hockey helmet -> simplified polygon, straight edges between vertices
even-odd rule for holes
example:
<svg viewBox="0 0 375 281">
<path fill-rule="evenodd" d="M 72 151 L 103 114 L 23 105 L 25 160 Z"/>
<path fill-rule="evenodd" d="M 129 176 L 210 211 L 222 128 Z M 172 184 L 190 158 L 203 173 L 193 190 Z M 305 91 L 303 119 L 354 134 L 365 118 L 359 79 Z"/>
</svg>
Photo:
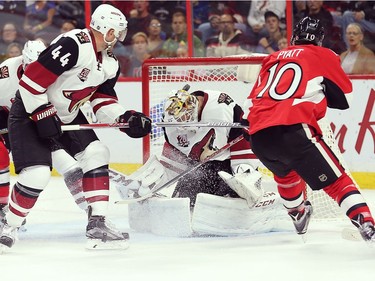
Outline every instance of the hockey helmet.
<svg viewBox="0 0 375 281">
<path fill-rule="evenodd" d="M 312 44 L 317 46 L 321 46 L 324 38 L 324 28 L 320 21 L 321 20 L 311 18 L 309 17 L 305 17 L 299 21 L 299 23 L 295 26 L 291 40 L 291 45 Z"/>
<path fill-rule="evenodd" d="M 27 65 L 37 60 L 39 56 L 46 48 L 45 44 L 41 41 L 37 40 L 32 41 L 30 40 L 26 42 L 22 51 L 22 55 L 23 57 L 22 61 L 24 70 L 27 66 Z"/>
<path fill-rule="evenodd" d="M 182 89 L 177 91 L 172 89 L 170 96 L 166 101 L 164 105 L 164 122 L 198 122 L 198 101 L 197 97 L 188 93 L 189 85 L 187 85 Z"/>
<path fill-rule="evenodd" d="M 90 27 L 96 30 L 101 33 L 105 36 L 110 29 L 115 29 L 115 36 L 118 41 L 124 41 L 127 33 L 127 27 L 128 23 L 123 13 L 118 9 L 108 4 L 101 4 L 96 8 L 91 17 Z"/>
</svg>

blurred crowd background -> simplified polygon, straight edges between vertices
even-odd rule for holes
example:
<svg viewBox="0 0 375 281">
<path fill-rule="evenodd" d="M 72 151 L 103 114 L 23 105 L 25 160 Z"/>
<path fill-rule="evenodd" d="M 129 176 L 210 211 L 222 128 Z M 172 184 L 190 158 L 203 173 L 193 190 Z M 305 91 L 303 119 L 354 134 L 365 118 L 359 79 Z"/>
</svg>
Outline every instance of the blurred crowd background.
<svg viewBox="0 0 375 281">
<path fill-rule="evenodd" d="M 292 1 L 292 18 L 286 16 L 287 2 L 282 0 L 269 1 L 190 1 L 188 6 L 185 1 L 142 1 L 0 1 L 0 26 L 1 30 L 0 47 L 0 63 L 8 58 L 20 55 L 24 44 L 28 40 L 40 39 L 48 46 L 53 39 L 60 34 L 76 28 L 85 28 L 91 12 L 102 3 L 112 4 L 126 15 L 128 22 L 128 34 L 124 42 L 117 43 L 113 51 L 121 63 L 121 76 L 126 77 L 141 77 L 141 64 L 145 59 L 161 57 L 186 57 L 192 55 L 196 57 L 222 57 L 234 55 L 257 53 L 269 54 L 287 47 L 289 43 L 287 32 L 288 26 L 293 27 L 298 20 L 305 16 L 320 19 L 325 27 L 326 33 L 323 45 L 340 55 L 342 66 L 346 74 L 375 74 L 375 1 Z M 192 42 L 188 42 L 188 29 L 192 30 Z M 188 12 L 185 7 L 192 7 Z M 189 52 L 189 46 L 194 47 Z"/>
</svg>

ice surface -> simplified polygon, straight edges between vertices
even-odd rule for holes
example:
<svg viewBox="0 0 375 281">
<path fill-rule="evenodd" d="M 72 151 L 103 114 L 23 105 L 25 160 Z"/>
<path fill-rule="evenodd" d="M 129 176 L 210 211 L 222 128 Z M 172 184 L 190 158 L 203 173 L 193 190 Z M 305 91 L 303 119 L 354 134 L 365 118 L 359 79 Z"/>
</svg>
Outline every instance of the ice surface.
<svg viewBox="0 0 375 281">
<path fill-rule="evenodd" d="M 273 233 L 243 237 L 178 238 L 162 237 L 151 234 L 136 233 L 129 228 L 127 216 L 127 205 L 116 205 L 111 203 L 108 216 L 117 227 L 130 233 L 130 249 L 121 251 L 93 251 L 85 250 L 85 239 L 86 215 L 75 204 L 64 184 L 62 177 L 53 178 L 27 219 L 27 232 L 20 232 L 19 239 L 9 252 L 0 255 L 0 280 L 39 280 L 67 281 L 122 280 L 126 281 L 147 280 L 179 281 L 258 280 L 338 280 L 343 281 L 372 280 L 375 272 L 375 247 L 371 248 L 364 242 L 348 241 L 341 238 L 342 229 L 351 225 L 348 221 L 334 222 L 311 222 L 305 244 L 296 233 Z M 375 190 L 364 190 L 363 193 L 375 214 Z M 113 202 L 120 198 L 114 188 L 111 193 Z"/>
</svg>

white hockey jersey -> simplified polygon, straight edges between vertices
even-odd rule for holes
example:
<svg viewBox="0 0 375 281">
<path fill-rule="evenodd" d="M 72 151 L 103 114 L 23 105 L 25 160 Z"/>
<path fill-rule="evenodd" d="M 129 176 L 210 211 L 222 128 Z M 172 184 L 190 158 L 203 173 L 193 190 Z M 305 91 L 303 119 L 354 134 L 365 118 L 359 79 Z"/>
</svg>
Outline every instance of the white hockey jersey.
<svg viewBox="0 0 375 281">
<path fill-rule="evenodd" d="M 18 89 L 18 82 L 23 73 L 22 62 L 23 56 L 19 56 L 17 57 L 9 58 L 0 64 L 0 87 L 1 91 L 0 96 L 0 105 L 10 109 L 12 102 L 15 96 L 15 94 Z"/>
<path fill-rule="evenodd" d="M 116 118 L 126 111 L 118 102 L 116 93 L 114 89 L 119 73 L 119 64 L 116 57 L 109 51 L 96 52 L 96 48 L 95 39 L 91 32 L 87 29 L 80 30 L 76 29 L 61 35 L 55 39 L 47 49 L 41 53 L 37 61 L 29 65 L 26 70 L 20 81 L 20 93 L 27 112 L 31 113 L 40 106 L 49 102 L 53 104 L 57 110 L 57 114 L 63 123 L 70 123 L 77 115 L 81 106 L 89 100 L 94 112 L 99 122 L 114 122 Z"/>
<path fill-rule="evenodd" d="M 183 170 L 187 160 L 201 161 L 228 143 L 230 139 L 242 134 L 241 129 L 233 129 L 229 127 L 218 127 L 214 128 L 204 127 L 195 128 L 187 127 L 183 128 L 169 127 L 165 127 L 165 133 L 166 143 L 164 146 L 163 153 L 160 159 L 164 166 L 177 171 Z M 232 98 L 228 94 L 218 91 L 206 90 L 198 92 L 203 94 L 204 100 L 203 110 L 198 118 L 200 122 L 240 122 L 242 111 Z M 251 151 L 249 143 L 245 140 L 243 140 L 226 151 L 214 159 L 222 161 L 226 159 L 231 159 L 232 168 L 241 163 L 250 163 L 251 159 L 256 159 L 256 156 Z M 180 155 L 167 147 L 171 146 L 179 151 L 182 154 Z"/>
</svg>

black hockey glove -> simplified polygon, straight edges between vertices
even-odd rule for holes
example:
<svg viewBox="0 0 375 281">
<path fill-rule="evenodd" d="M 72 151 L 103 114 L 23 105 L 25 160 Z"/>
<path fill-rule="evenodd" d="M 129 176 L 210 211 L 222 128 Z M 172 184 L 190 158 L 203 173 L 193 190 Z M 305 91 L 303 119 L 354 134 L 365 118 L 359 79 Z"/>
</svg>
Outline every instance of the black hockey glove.
<svg viewBox="0 0 375 281">
<path fill-rule="evenodd" d="M 243 128 L 242 131 L 243 129 L 243 134 L 244 138 L 248 141 L 250 141 L 249 128 L 249 123 L 247 119 L 241 119 L 241 125 L 247 126 L 247 128 Z"/>
<path fill-rule="evenodd" d="M 129 137 L 136 138 L 140 138 L 145 136 L 150 133 L 151 129 L 151 119 L 142 113 L 131 110 L 129 110 L 119 117 L 119 122 L 123 123 L 127 123 L 129 124 L 129 128 L 125 128 L 121 129 L 120 130 L 126 133 Z"/>
<path fill-rule="evenodd" d="M 35 122 L 38 134 L 41 138 L 49 139 L 61 137 L 62 133 L 61 126 L 61 122 L 57 114 L 57 110 L 52 104 L 48 103 L 43 105 L 39 107 L 31 114 L 30 118 Z"/>
</svg>

